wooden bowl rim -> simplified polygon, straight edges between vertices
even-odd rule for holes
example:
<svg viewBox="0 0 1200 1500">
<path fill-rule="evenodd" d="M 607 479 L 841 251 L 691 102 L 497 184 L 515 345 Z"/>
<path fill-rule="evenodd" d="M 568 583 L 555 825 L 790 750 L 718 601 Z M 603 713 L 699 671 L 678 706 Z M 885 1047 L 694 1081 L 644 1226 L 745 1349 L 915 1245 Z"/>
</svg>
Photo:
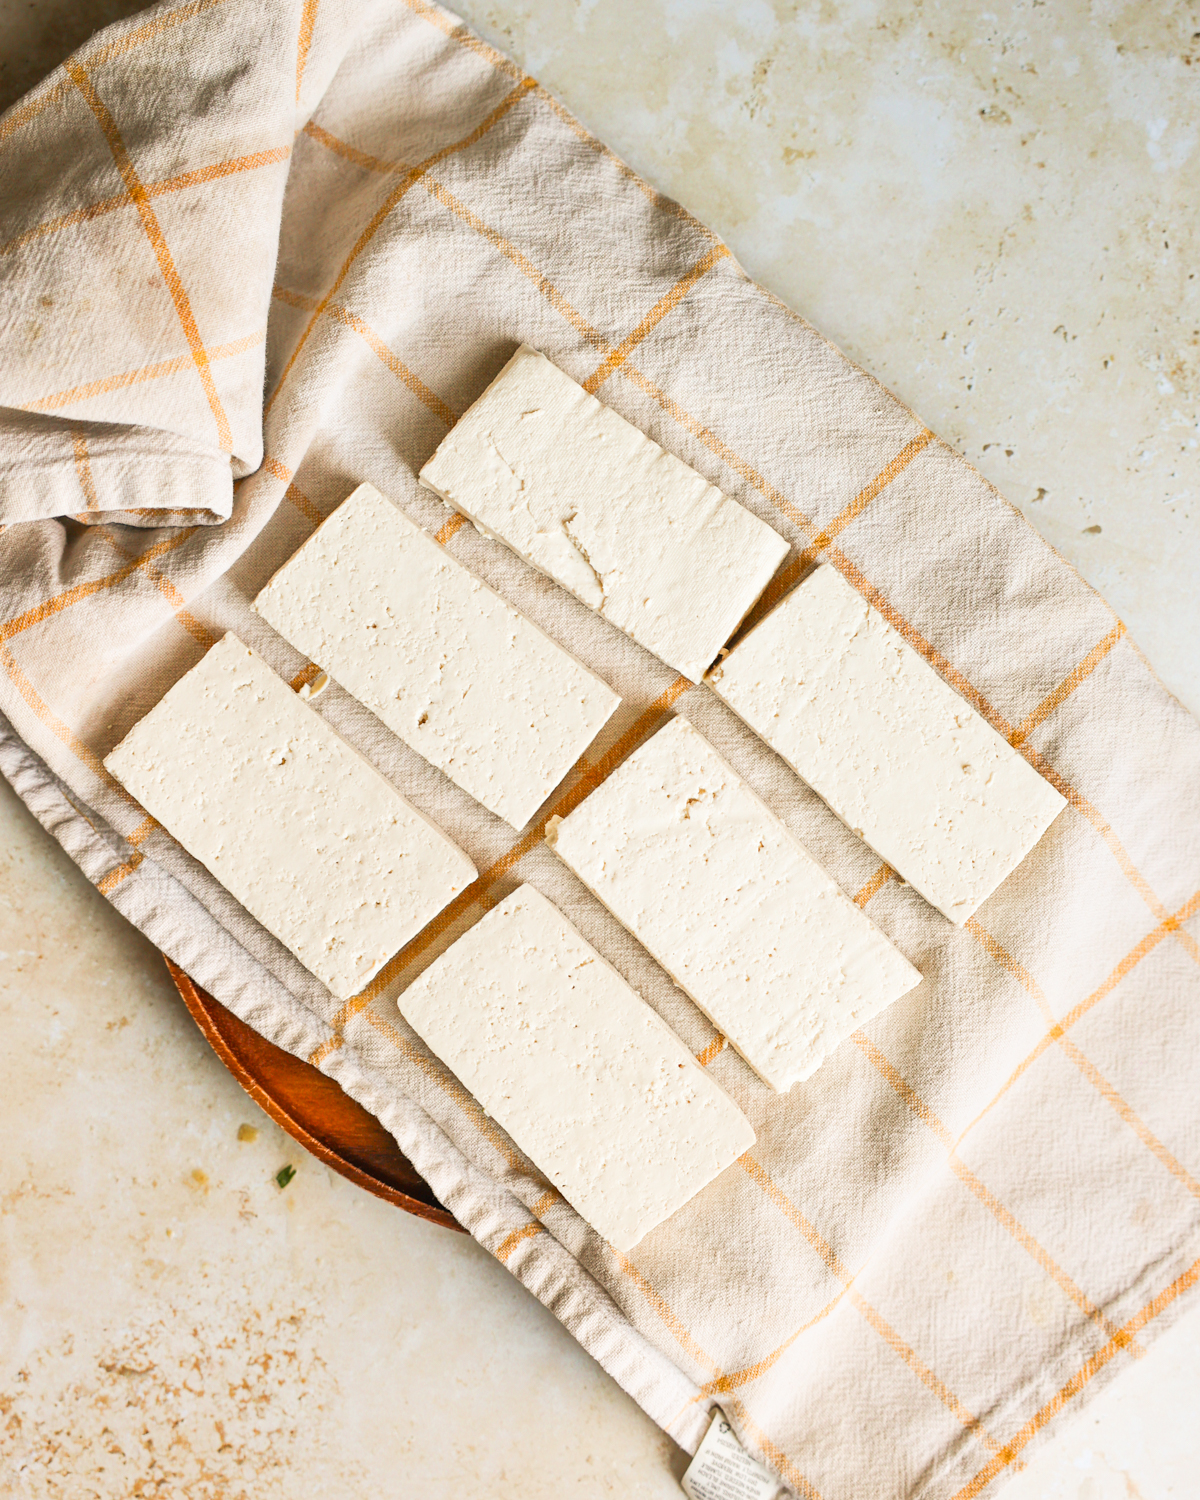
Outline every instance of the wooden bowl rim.
<svg viewBox="0 0 1200 1500">
<path fill-rule="evenodd" d="M 345 1158 L 336 1148 L 315 1135 L 290 1113 L 231 1047 L 214 1022 L 209 1007 L 221 1004 L 199 988 L 181 968 L 164 955 L 167 968 L 188 1010 L 217 1056 L 250 1097 L 291 1137 L 317 1158 L 359 1187 L 415 1216 L 444 1227 L 463 1232 L 462 1227 L 446 1209 L 429 1204 L 411 1196 Z M 308 1063 L 296 1058 L 297 1067 L 311 1067 Z"/>
</svg>

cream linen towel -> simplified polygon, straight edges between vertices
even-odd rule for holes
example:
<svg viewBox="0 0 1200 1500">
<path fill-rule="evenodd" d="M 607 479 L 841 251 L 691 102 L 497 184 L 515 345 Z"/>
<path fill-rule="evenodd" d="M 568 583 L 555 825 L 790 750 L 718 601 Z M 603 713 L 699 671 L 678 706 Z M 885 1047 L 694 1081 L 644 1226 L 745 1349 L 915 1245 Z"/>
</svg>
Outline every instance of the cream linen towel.
<svg viewBox="0 0 1200 1500">
<path fill-rule="evenodd" d="M 3 772 L 100 890 L 200 984 L 277 1043 L 313 1060 L 380 1116 L 447 1206 L 685 1448 L 694 1448 L 717 1399 L 750 1449 L 807 1498 L 973 1497 L 1014 1469 L 1052 1418 L 1140 1354 L 1200 1274 L 1200 925 L 1200 731 L 1142 661 L 1111 612 L 972 469 L 800 319 L 744 276 L 712 233 L 633 175 L 522 72 L 425 0 L 194 0 L 107 30 L 0 121 L 3 304 L 0 688 Z M 470 801 L 334 686 L 314 706 L 471 853 L 482 877 L 357 1000 L 340 1006 L 102 772 L 102 756 L 224 630 L 233 629 L 289 681 L 316 671 L 247 608 L 260 586 L 360 479 L 371 480 L 625 697 L 606 735 L 521 838 Z M 1070 802 L 1040 846 L 964 929 L 956 929 L 901 884 L 704 688 L 688 684 L 417 487 L 414 472 L 523 339 L 789 538 L 788 582 L 818 556 L 837 566 Z M 784 1099 L 771 1094 L 540 842 L 546 816 L 569 809 L 671 709 L 696 723 L 927 977 Z M 402 1025 L 394 996 L 446 943 L 522 879 L 546 892 L 667 1019 L 747 1111 L 759 1134 L 755 1149 L 625 1258 L 599 1241 Z"/>
</svg>

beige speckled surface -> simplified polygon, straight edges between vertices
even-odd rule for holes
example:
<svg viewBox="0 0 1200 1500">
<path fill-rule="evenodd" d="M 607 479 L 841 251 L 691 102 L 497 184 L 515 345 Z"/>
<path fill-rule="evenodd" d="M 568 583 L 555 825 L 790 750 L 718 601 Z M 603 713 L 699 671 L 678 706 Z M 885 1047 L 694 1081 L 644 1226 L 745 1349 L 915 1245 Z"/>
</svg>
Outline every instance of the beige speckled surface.
<svg viewBox="0 0 1200 1500">
<path fill-rule="evenodd" d="M 1200 259 L 1198 255 L 1200 12 L 1182 3 L 936 3 L 768 4 L 763 0 L 483 0 L 458 6 L 478 29 L 519 58 L 634 166 L 720 230 L 744 265 L 876 374 L 976 463 L 1110 600 L 1170 687 L 1200 712 Z M 0 785 L 0 1010 L 6 1041 L 0 1086 L 0 1496 L 277 1500 L 436 1500 L 462 1493 L 526 1500 L 673 1497 L 682 1457 L 517 1284 L 479 1248 L 372 1200 L 306 1157 L 249 1103 L 199 1037 L 153 952 L 106 904 Z M 1197 1494 L 1200 1311 L 1192 1310 L 1010 1486 L 1011 1500 L 1188 1500 Z M 97 26 L 138 7 L 118 0 L 0 0 L 0 104 L 8 104 Z M 272 1178 L 290 1160 L 298 1175 L 282 1192 Z"/>
</svg>

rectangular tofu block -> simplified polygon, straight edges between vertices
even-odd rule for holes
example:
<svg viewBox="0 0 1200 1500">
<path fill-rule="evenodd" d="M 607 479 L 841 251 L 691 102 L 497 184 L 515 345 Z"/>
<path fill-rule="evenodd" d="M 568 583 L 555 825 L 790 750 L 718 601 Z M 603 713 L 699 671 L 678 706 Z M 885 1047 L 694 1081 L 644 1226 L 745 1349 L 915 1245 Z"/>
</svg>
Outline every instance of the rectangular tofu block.
<svg viewBox="0 0 1200 1500">
<path fill-rule="evenodd" d="M 474 880 L 477 872 L 467 857 L 231 632 L 209 651 L 123 739 L 104 764 L 153 817 L 340 1000 L 354 995 L 456 895 Z"/>
<path fill-rule="evenodd" d="M 686 1203 L 755 1142 L 754 1131 L 741 1111 L 654 1012 L 538 891 L 524 884 L 464 934 L 399 996 L 399 1009 L 409 1024 L 589 1224 L 619 1251 L 628 1251 L 650 1230 Z"/>
<path fill-rule="evenodd" d="M 714 691 L 826 801 L 837 816 L 950 921 L 962 925 L 1025 857 L 1065 805 L 1065 799 L 974 710 L 831 565 L 817 568 L 710 673 Z"/>
<path fill-rule="evenodd" d="M 921 975 L 838 887 L 782 823 L 686 720 L 677 716 L 633 754 L 567 818 L 552 821 L 546 837 L 561 858 L 658 961 L 766 1083 L 780 1092 L 809 1077 L 843 1039 L 921 981 Z"/>
<path fill-rule="evenodd" d="M 253 607 L 283 637 L 319 665 L 398 736 L 484 806 L 520 830 L 597 735 L 621 700 L 609 687 L 481 581 L 372 486 L 363 483 L 331 515 L 261 591 Z"/>
<path fill-rule="evenodd" d="M 463 415 L 422 470 L 419 479 L 488 534 L 500 540 L 682 674 L 697 682 L 755 601 L 788 551 L 788 543 L 775 531 L 590 394 L 538 352 L 523 344 L 481 397 Z"/>
</svg>

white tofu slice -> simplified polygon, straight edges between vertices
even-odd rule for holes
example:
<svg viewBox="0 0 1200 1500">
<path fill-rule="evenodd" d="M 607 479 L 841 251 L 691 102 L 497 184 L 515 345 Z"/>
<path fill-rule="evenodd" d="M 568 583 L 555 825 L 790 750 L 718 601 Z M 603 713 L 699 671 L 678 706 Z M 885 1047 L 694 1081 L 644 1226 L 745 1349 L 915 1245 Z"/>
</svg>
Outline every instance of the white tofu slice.
<svg viewBox="0 0 1200 1500">
<path fill-rule="evenodd" d="M 105 767 L 234 897 L 340 1000 L 354 995 L 456 895 L 474 880 L 477 872 L 467 856 L 408 801 L 231 632 L 207 653 L 106 757 Z"/>
<path fill-rule="evenodd" d="M 619 1251 L 627 1251 L 753 1145 L 756 1134 L 740 1110 L 654 1012 L 539 891 L 524 884 L 464 934 L 399 996 L 399 1009 L 409 1024 L 589 1224 Z"/>
<path fill-rule="evenodd" d="M 839 818 L 953 923 L 962 925 L 1025 857 L 1066 804 L 1065 799 L 983 720 L 830 565 L 817 568 L 709 674 L 714 691 L 826 801 Z"/>
<path fill-rule="evenodd" d="M 590 394 L 534 349 L 523 344 L 479 399 L 463 415 L 422 470 L 419 479 L 487 534 L 497 538 L 682 674 L 697 682 L 747 613 L 788 551 L 788 543 L 776 532 Z"/>
<path fill-rule="evenodd" d="M 398 736 L 484 806 L 520 830 L 568 772 L 618 706 L 619 695 L 481 581 L 370 484 L 359 485 L 276 574 L 255 600 L 254 609 L 282 636 L 325 670 Z"/>
<path fill-rule="evenodd" d="M 767 1084 L 781 1093 L 810 1076 L 841 1041 L 921 980 L 921 975 L 837 886 L 782 823 L 686 720 L 677 716 L 643 745 L 566 819 L 552 820 L 546 839 L 569 867 L 650 952 Z"/>
</svg>

